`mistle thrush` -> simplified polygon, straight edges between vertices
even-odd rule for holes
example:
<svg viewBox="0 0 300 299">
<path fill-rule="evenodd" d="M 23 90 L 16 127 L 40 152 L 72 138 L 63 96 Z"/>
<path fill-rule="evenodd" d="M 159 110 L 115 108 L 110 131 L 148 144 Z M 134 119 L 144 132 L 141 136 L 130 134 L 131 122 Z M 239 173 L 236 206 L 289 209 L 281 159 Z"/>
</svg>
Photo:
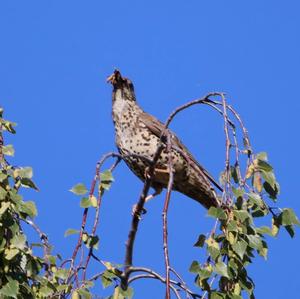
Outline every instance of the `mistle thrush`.
<svg viewBox="0 0 300 299">
<path fill-rule="evenodd" d="M 132 82 L 128 79 L 121 76 L 120 72 L 116 70 L 107 80 L 113 85 L 112 104 L 112 115 L 115 128 L 115 136 L 116 144 L 120 153 L 128 166 L 133 172 L 137 176 L 143 181 L 145 180 L 146 171 L 149 167 L 149 163 L 146 159 L 152 160 L 160 143 L 161 136 L 165 128 L 163 123 L 150 114 L 144 112 L 137 103 Z M 171 153 L 174 173 L 174 177 L 173 190 L 178 191 L 195 200 L 207 208 L 220 206 L 213 185 L 219 189 L 222 190 L 207 171 L 200 165 L 174 133 L 170 131 L 172 143 Z M 168 169 L 168 156 L 166 146 L 161 154 L 156 165 L 152 182 L 152 186 L 157 194 L 164 188 L 167 188 L 169 176 Z M 147 158 L 145 159 L 140 158 L 138 156 Z M 165 144 L 167 140 L 162 140 Z"/>
</svg>

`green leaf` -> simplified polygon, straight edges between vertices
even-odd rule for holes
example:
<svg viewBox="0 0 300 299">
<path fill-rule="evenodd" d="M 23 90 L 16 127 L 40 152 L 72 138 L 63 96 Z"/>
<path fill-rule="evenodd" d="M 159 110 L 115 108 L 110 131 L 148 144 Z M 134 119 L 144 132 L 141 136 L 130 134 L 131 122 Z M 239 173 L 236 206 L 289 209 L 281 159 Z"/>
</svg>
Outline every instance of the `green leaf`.
<svg viewBox="0 0 300 299">
<path fill-rule="evenodd" d="M 95 283 L 94 282 L 89 280 L 87 280 L 83 281 L 83 282 L 86 288 L 90 288 L 94 287 Z"/>
<path fill-rule="evenodd" d="M 217 263 L 214 268 L 214 271 L 220 275 L 225 277 L 229 278 L 227 266 L 225 263 L 220 261 L 220 262 Z"/>
<path fill-rule="evenodd" d="M 100 187 L 106 190 L 109 190 L 112 182 L 114 181 L 114 179 L 112 175 L 112 172 L 110 170 L 106 170 L 100 174 L 100 178 L 101 182 Z"/>
<path fill-rule="evenodd" d="M 0 215 L 4 214 L 7 209 L 9 208 L 11 203 L 9 202 L 2 202 L 0 208 Z"/>
<path fill-rule="evenodd" d="M 124 291 L 121 287 L 120 290 L 120 294 L 124 296 L 124 298 L 132 299 L 131 298 L 133 297 L 133 293 L 134 293 L 132 288 L 130 287 L 129 287 L 125 290 Z"/>
<path fill-rule="evenodd" d="M 209 208 L 207 215 L 212 217 L 217 218 L 221 220 L 225 220 L 227 218 L 226 214 L 222 208 L 217 208 L 212 206 L 212 207 Z"/>
<path fill-rule="evenodd" d="M 233 250 L 237 253 L 240 258 L 243 259 L 245 253 L 248 245 L 244 240 L 239 240 L 241 241 L 238 241 L 234 244 L 232 246 Z"/>
<path fill-rule="evenodd" d="M 38 187 L 35 184 L 31 179 L 27 178 L 21 178 L 21 184 L 23 187 L 35 189 L 35 190 L 39 191 Z"/>
<path fill-rule="evenodd" d="M 35 203 L 32 201 L 26 201 L 28 202 L 23 202 L 21 203 L 21 207 L 20 211 L 24 213 L 25 213 L 32 218 L 36 216 L 37 216 L 37 209 Z"/>
<path fill-rule="evenodd" d="M 46 286 L 42 286 L 39 291 L 40 295 L 44 296 L 42 297 L 47 297 L 51 296 L 54 292 L 53 289 L 49 288 L 51 287 Z"/>
<path fill-rule="evenodd" d="M 28 178 L 31 179 L 33 175 L 33 171 L 31 167 L 25 167 L 21 168 L 15 169 L 13 174 L 15 178 L 18 177 Z"/>
<path fill-rule="evenodd" d="M 90 199 L 90 197 L 83 197 L 80 202 L 80 207 L 85 208 L 87 208 L 93 205 Z"/>
<path fill-rule="evenodd" d="M 66 284 L 61 284 L 57 286 L 56 285 L 56 289 L 59 291 L 63 291 L 68 292 L 70 291 L 70 285 Z"/>
<path fill-rule="evenodd" d="M 98 249 L 99 242 L 99 238 L 96 234 L 96 236 L 92 236 L 90 239 L 90 247 L 92 247 L 96 249 Z"/>
<path fill-rule="evenodd" d="M 194 273 L 198 273 L 200 270 L 201 269 L 199 263 L 197 261 L 193 261 L 189 269 L 189 272 Z"/>
<path fill-rule="evenodd" d="M 238 227 L 236 221 L 232 220 L 229 222 L 228 221 L 227 227 L 227 231 L 233 231 L 237 232 L 238 231 Z"/>
<path fill-rule="evenodd" d="M 102 285 L 104 289 L 111 285 L 113 282 L 113 280 L 109 278 L 105 277 L 107 276 L 102 275 L 101 278 Z"/>
<path fill-rule="evenodd" d="M 83 195 L 87 193 L 88 191 L 84 184 L 80 183 L 72 187 L 69 191 L 77 195 Z"/>
<path fill-rule="evenodd" d="M 271 229 L 267 226 L 261 226 L 263 227 L 256 228 L 257 233 L 263 234 L 267 234 L 271 236 L 273 236 L 272 233 Z"/>
<path fill-rule="evenodd" d="M 74 229 L 67 229 L 64 234 L 64 238 L 65 237 L 75 234 L 77 234 L 81 231 Z"/>
<path fill-rule="evenodd" d="M 218 242 L 217 242 L 211 237 L 204 242 L 207 243 L 208 249 L 208 251 L 211 256 L 214 260 L 220 255 L 220 250 Z"/>
<path fill-rule="evenodd" d="M 233 166 L 231 166 L 230 169 L 231 175 L 235 183 L 237 184 L 239 183 L 238 176 L 237 165 Z"/>
<path fill-rule="evenodd" d="M 18 125 L 17 124 L 13 122 L 7 120 L 1 119 L 2 125 L 3 125 L 3 129 L 6 130 L 11 133 L 14 134 L 16 133 L 15 129 L 12 127 L 14 126 Z"/>
<path fill-rule="evenodd" d="M 260 236 L 256 235 L 247 235 L 247 237 L 249 241 L 249 246 L 252 248 L 259 250 L 262 248 L 262 241 Z"/>
<path fill-rule="evenodd" d="M 65 280 L 68 276 L 69 270 L 65 269 L 59 269 L 54 273 L 55 277 Z"/>
<path fill-rule="evenodd" d="M 266 209 L 262 209 L 258 207 L 259 208 L 257 208 L 251 213 L 252 217 L 263 217 L 268 214 L 268 210 Z"/>
<path fill-rule="evenodd" d="M 0 172 L 0 182 L 3 182 L 8 176 L 8 175 L 2 172 Z"/>
<path fill-rule="evenodd" d="M 91 293 L 86 289 L 79 289 L 78 292 L 81 296 L 81 299 L 91 299 L 92 297 Z"/>
<path fill-rule="evenodd" d="M 221 294 L 223 293 L 212 291 L 214 292 L 211 292 L 209 299 L 221 299 L 225 298 L 225 294 Z"/>
<path fill-rule="evenodd" d="M 98 202 L 97 198 L 93 195 L 89 196 L 91 203 L 92 206 L 96 208 L 97 208 L 98 204 Z"/>
<path fill-rule="evenodd" d="M 233 273 L 235 276 L 237 273 L 237 271 L 239 267 L 238 266 L 234 258 L 230 258 L 228 262 L 227 268 L 228 266 L 228 271 L 229 273 Z"/>
<path fill-rule="evenodd" d="M 207 243 L 208 247 L 212 247 L 219 250 L 220 249 L 219 246 L 218 242 L 213 238 L 211 237 L 204 242 Z"/>
<path fill-rule="evenodd" d="M 292 225 L 286 225 L 288 226 L 284 226 L 284 227 L 289 234 L 291 238 L 293 238 L 295 234 L 295 231 Z"/>
<path fill-rule="evenodd" d="M 267 258 L 268 248 L 267 244 L 263 239 L 262 241 L 262 248 L 258 250 L 259 255 L 265 258 L 266 260 Z"/>
<path fill-rule="evenodd" d="M 89 236 L 86 246 L 89 248 L 94 247 L 92 248 L 98 249 L 99 239 L 99 237 L 97 236 Z"/>
<path fill-rule="evenodd" d="M 257 171 L 255 171 L 254 174 L 252 181 L 253 186 L 259 193 L 262 192 L 262 188 L 263 186 L 262 184 L 261 173 Z"/>
<path fill-rule="evenodd" d="M 279 219 L 280 223 L 285 226 L 287 225 L 291 225 L 295 224 L 296 225 L 300 225 L 300 223 L 296 215 L 292 209 L 288 208 L 282 210 L 284 211 L 280 214 Z"/>
<path fill-rule="evenodd" d="M 232 231 L 228 231 L 227 235 L 226 233 L 226 238 L 229 242 L 232 246 L 235 242 L 236 244 L 236 239 L 235 235 Z"/>
<path fill-rule="evenodd" d="M 100 174 L 100 177 L 101 181 L 114 181 L 114 177 L 113 179 L 112 172 L 110 170 L 106 170 Z"/>
<path fill-rule="evenodd" d="M 273 167 L 267 162 L 263 160 L 258 159 L 257 164 L 257 166 L 259 169 L 260 170 L 268 172 L 272 172 L 273 171 Z"/>
<path fill-rule="evenodd" d="M 253 163 L 251 163 L 247 169 L 245 177 L 247 179 L 251 178 L 253 176 L 255 169 L 255 167 Z"/>
<path fill-rule="evenodd" d="M 19 282 L 16 280 L 9 279 L 9 280 L 5 285 L 1 287 L 0 292 L 2 295 L 10 297 L 18 299 L 17 298 L 17 296 L 19 292 Z"/>
<path fill-rule="evenodd" d="M 258 160 L 267 161 L 267 153 L 265 152 L 261 152 L 257 154 L 256 157 Z"/>
<path fill-rule="evenodd" d="M 273 237 L 277 236 L 278 233 L 280 228 L 280 224 L 277 217 L 273 217 L 272 220 L 272 226 L 271 228 L 272 236 L 275 236 Z"/>
<path fill-rule="evenodd" d="M 233 212 L 236 218 L 240 220 L 242 222 L 243 222 L 247 219 L 252 217 L 251 216 L 246 210 L 234 210 Z"/>
<path fill-rule="evenodd" d="M 22 250 L 23 249 L 24 249 L 26 242 L 26 236 L 22 234 L 17 235 L 17 234 L 15 235 L 14 236 L 11 241 L 11 245 L 12 245 L 17 248 Z"/>
<path fill-rule="evenodd" d="M 57 257 L 53 255 L 46 255 L 46 259 L 48 260 L 51 265 L 56 265 L 56 259 Z"/>
<path fill-rule="evenodd" d="M 232 187 L 233 194 L 238 198 L 239 197 L 243 197 L 244 193 L 244 190 L 240 188 L 236 188 Z"/>
<path fill-rule="evenodd" d="M 202 268 L 201 267 L 198 273 L 199 277 L 202 279 L 206 279 L 210 277 L 213 271 L 213 267 L 209 264 L 208 265 Z"/>
<path fill-rule="evenodd" d="M 275 202 L 276 202 L 277 196 L 279 193 L 279 185 L 280 184 L 276 183 L 273 188 L 268 182 L 265 182 L 264 181 L 263 186 L 265 190 L 269 195 L 270 198 Z"/>
<path fill-rule="evenodd" d="M 80 207 L 85 208 L 92 207 L 90 206 L 95 207 L 97 207 L 97 198 L 93 195 L 88 197 L 83 197 L 80 202 Z"/>
<path fill-rule="evenodd" d="M 202 235 L 199 235 L 198 239 L 194 245 L 192 246 L 197 247 L 203 247 L 206 239 L 205 235 L 201 234 Z"/>
<path fill-rule="evenodd" d="M 248 280 L 249 278 L 249 277 L 245 275 L 245 277 L 240 277 L 239 283 L 242 288 L 247 291 L 247 292 L 250 296 L 253 292 L 253 287 L 254 287 L 252 282 Z M 251 299 L 253 298 L 254 299 L 254 297 L 249 296 L 250 298 Z"/>
<path fill-rule="evenodd" d="M 122 271 L 118 269 L 119 268 L 123 266 L 119 264 L 113 264 L 109 262 L 103 262 L 104 265 L 107 269 L 107 271 L 111 272 L 114 276 L 111 277 L 120 277 L 122 275 Z"/>
<path fill-rule="evenodd" d="M 208 282 L 208 278 L 204 279 L 203 280 L 200 276 L 196 276 L 196 280 L 195 281 L 197 286 L 198 286 L 203 290 L 210 291 L 210 286 Z"/>
<path fill-rule="evenodd" d="M 109 286 L 113 283 L 113 279 L 111 278 L 117 277 L 110 271 L 106 270 L 101 277 L 101 280 L 103 288 L 107 288 Z"/>
<path fill-rule="evenodd" d="M 13 145 L 9 144 L 10 145 L 2 146 L 2 153 L 5 155 L 10 156 L 14 156 L 15 151 Z"/>
<path fill-rule="evenodd" d="M 249 193 L 248 196 L 249 202 L 253 204 L 258 206 L 259 207 L 263 207 L 265 206 L 263 201 L 260 195 L 253 192 Z"/>
<path fill-rule="evenodd" d="M 112 297 L 108 299 L 125 299 L 124 295 L 121 293 L 122 289 L 118 286 L 116 288 L 115 286 L 114 292 Z"/>
<path fill-rule="evenodd" d="M 275 176 L 273 172 L 261 171 L 262 176 L 267 183 L 274 189 L 276 185 L 276 180 Z"/>
<path fill-rule="evenodd" d="M 7 248 L 7 250 L 6 248 L 4 252 L 5 254 L 5 259 L 7 260 L 11 260 L 19 253 L 19 249 L 15 248 Z"/>
</svg>

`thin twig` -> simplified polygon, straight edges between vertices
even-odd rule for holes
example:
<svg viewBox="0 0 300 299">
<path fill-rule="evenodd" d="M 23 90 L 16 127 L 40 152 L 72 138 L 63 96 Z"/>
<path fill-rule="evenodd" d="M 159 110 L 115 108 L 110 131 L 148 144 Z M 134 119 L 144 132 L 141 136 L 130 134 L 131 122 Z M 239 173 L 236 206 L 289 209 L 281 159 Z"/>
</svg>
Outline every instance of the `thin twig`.
<svg viewBox="0 0 300 299">
<path fill-rule="evenodd" d="M 217 276 L 218 275 L 214 275 L 214 276 L 211 280 L 209 284 L 210 288 L 211 288 L 212 285 Z M 206 289 L 201 297 L 201 299 L 204 299 L 207 293 Z"/>
<path fill-rule="evenodd" d="M 67 281 L 68 281 L 71 274 L 73 270 L 74 265 L 77 254 L 82 245 L 82 239 L 84 232 L 87 220 L 88 210 L 88 208 L 85 208 L 83 214 L 81 228 L 77 244 L 74 250 L 71 258 L 71 262 L 69 274 Z M 100 170 L 100 168 L 107 159 L 111 157 L 119 157 L 119 154 L 112 152 L 111 152 L 104 155 L 97 164 L 96 166 L 95 175 L 92 182 L 89 194 L 91 197 L 94 193 L 95 188 L 97 180 L 99 176 Z"/>
<path fill-rule="evenodd" d="M 48 260 L 47 257 L 50 253 L 51 246 L 50 245 L 48 241 L 48 238 L 46 234 L 41 231 L 41 230 L 32 220 L 28 219 L 18 218 L 23 221 L 32 227 L 38 234 L 43 244 L 44 252 L 44 257 L 47 261 Z"/>
<path fill-rule="evenodd" d="M 156 279 L 162 282 L 162 283 L 166 283 L 166 281 L 163 277 L 154 275 L 152 274 L 139 274 L 134 276 L 128 280 L 128 283 L 131 283 L 136 280 L 140 279 L 149 278 Z M 177 290 L 172 284 L 170 284 L 170 288 L 174 293 L 177 299 L 181 299 L 181 298 L 178 291 Z"/>
<path fill-rule="evenodd" d="M 122 288 L 125 289 L 127 288 L 128 279 L 130 274 L 129 270 L 133 263 L 133 253 L 134 243 L 138 227 L 140 220 L 140 216 L 144 208 L 145 201 L 152 183 L 155 167 L 156 164 L 164 147 L 164 146 L 161 142 L 157 149 L 152 162 L 147 171 L 145 175 L 145 179 L 143 188 L 134 212 L 132 217 L 131 226 L 126 243 L 126 247 L 124 267 L 124 271 L 122 277 Z"/>
<path fill-rule="evenodd" d="M 174 274 L 180 281 L 184 287 L 188 287 L 187 286 L 185 282 L 181 276 L 179 274 L 174 268 L 170 267 L 170 271 L 174 273 Z M 185 290 L 186 292 L 186 298 L 189 299 L 190 297 L 189 293 Z"/>
<path fill-rule="evenodd" d="M 166 283 L 166 279 L 162 276 L 156 272 L 151 269 L 144 267 L 131 267 L 130 272 L 130 273 L 137 272 L 144 272 L 154 276 L 155 277 L 164 283 Z M 172 284 L 177 286 L 187 293 L 193 297 L 191 298 L 201 298 L 201 295 L 195 293 L 189 289 L 188 289 L 186 285 L 182 283 L 171 279 L 170 282 Z M 133 277 L 128 280 L 128 283 L 133 282 L 131 281 L 135 278 Z"/>
<path fill-rule="evenodd" d="M 89 236 L 93 237 L 95 236 L 99 221 L 100 210 L 102 199 L 102 194 L 104 190 L 103 188 L 99 187 L 98 190 L 97 203 L 95 216 L 94 223 L 92 229 L 91 235 Z M 90 259 L 92 255 L 93 251 L 93 246 L 91 246 L 85 263 L 83 274 L 83 280 L 87 279 L 86 278 L 86 273 Z M 93 182 L 94 183 L 97 179 L 98 181 L 99 186 L 101 186 L 101 178 L 99 174 L 100 168 L 103 163 L 104 163 L 105 159 L 102 160 L 104 161 L 100 161 L 100 165 L 98 173 L 96 172 L 95 178 Z M 117 159 L 109 169 L 110 171 L 114 170 L 121 160 L 121 159 L 118 155 Z M 95 184 L 93 184 L 89 195 L 90 199 L 92 197 L 94 192 Z"/>
<path fill-rule="evenodd" d="M 2 131 L 2 124 L 0 121 L 0 163 L 2 167 L 4 163 L 5 158 L 4 160 L 4 157 L 2 148 L 4 144 L 4 141 Z M 1 114 L 0 119 L 2 116 Z M 1 106 L 0 109 L 2 109 Z"/>
<path fill-rule="evenodd" d="M 199 98 L 191 101 L 175 109 L 170 115 L 165 123 L 165 127 L 168 128 L 171 122 L 176 115 L 180 112 L 194 105 L 199 104 L 214 104 L 214 101 L 213 101 L 208 98 L 215 96 L 221 96 L 222 93 L 218 92 L 213 92 L 208 94 L 202 98 Z"/>
<path fill-rule="evenodd" d="M 229 198 L 227 198 L 227 195 L 229 191 L 230 183 L 230 148 L 231 144 L 228 129 L 228 125 L 227 108 L 226 99 L 224 95 L 225 94 L 221 94 L 222 101 L 223 107 L 224 126 L 225 138 L 225 170 L 226 182 L 224 188 L 226 204 L 228 204 Z"/>
<path fill-rule="evenodd" d="M 170 264 L 168 250 L 168 235 L 167 220 L 167 216 L 170 199 L 171 194 L 173 186 L 174 174 L 173 165 L 173 161 L 171 152 L 172 148 L 171 134 L 169 133 L 168 132 L 167 139 L 167 148 L 166 148 L 168 155 L 168 166 L 169 176 L 166 195 L 164 205 L 163 212 L 162 217 L 163 215 L 163 245 L 165 262 L 166 274 L 166 299 L 170 299 Z"/>
<path fill-rule="evenodd" d="M 246 174 L 247 170 L 251 163 L 251 160 L 253 160 L 253 153 L 249 137 L 248 132 L 240 116 L 236 111 L 231 105 L 227 105 L 228 108 L 232 113 L 238 121 L 242 130 L 243 134 L 244 147 L 246 148 L 248 158 L 247 161 L 247 165 L 243 181 L 244 183 L 246 180 Z"/>
</svg>

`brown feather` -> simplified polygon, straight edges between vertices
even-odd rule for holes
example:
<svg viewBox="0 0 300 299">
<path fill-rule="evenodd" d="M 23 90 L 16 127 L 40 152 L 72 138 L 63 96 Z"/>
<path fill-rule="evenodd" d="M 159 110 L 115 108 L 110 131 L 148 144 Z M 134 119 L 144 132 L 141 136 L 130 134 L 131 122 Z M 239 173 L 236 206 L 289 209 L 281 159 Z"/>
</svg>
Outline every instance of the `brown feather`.
<svg viewBox="0 0 300 299">
<path fill-rule="evenodd" d="M 203 166 L 202 167 L 180 140 L 172 131 L 170 131 L 173 137 L 172 142 L 173 145 L 186 153 L 189 159 L 196 164 L 201 175 L 203 175 L 215 186 L 221 191 L 223 192 L 223 190 L 220 186 L 206 170 Z M 149 130 L 159 138 L 160 138 L 162 134 L 165 127 L 163 123 L 153 116 L 144 112 L 142 113 L 141 113 L 139 117 L 142 122 L 146 125 Z"/>
</svg>

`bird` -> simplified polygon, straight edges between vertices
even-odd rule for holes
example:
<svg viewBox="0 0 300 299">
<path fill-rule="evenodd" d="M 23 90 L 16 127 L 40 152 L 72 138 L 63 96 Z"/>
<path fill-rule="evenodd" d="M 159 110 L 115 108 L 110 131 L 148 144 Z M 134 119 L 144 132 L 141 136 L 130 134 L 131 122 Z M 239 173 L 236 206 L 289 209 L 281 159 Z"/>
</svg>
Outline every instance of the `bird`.
<svg viewBox="0 0 300 299">
<path fill-rule="evenodd" d="M 151 186 L 154 190 L 153 194 L 147 197 L 146 201 L 161 193 L 163 189 L 167 188 L 169 177 L 169 165 L 168 167 L 169 156 L 172 156 L 173 180 L 172 190 L 177 191 L 198 202 L 207 209 L 211 207 L 219 207 L 220 203 L 215 188 L 222 190 L 222 189 L 209 173 L 200 165 L 187 148 L 179 139 L 173 131 L 169 130 L 172 146 L 169 153 L 167 147 L 167 142 L 166 138 L 161 138 L 162 134 L 165 130 L 165 125 L 155 117 L 143 111 L 137 102 L 133 83 L 129 79 L 122 76 L 119 70 L 116 69 L 107 79 L 107 82 L 111 83 L 113 87 L 112 96 L 112 115 L 115 131 L 115 141 L 119 152 L 125 162 L 132 172 L 141 180 L 145 182 L 149 165 L 149 161 L 152 161 L 160 144 L 164 146 L 155 166 Z"/>
</svg>

